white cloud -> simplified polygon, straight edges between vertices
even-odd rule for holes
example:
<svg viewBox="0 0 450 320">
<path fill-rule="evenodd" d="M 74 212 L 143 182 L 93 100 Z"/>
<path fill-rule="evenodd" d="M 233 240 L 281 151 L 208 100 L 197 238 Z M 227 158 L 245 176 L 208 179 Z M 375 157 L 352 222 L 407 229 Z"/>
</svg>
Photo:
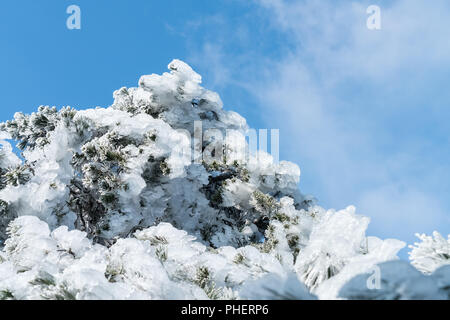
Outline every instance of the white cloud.
<svg viewBox="0 0 450 320">
<path fill-rule="evenodd" d="M 277 63 L 267 67 L 275 69 L 270 73 L 273 77 L 256 87 L 254 94 L 261 97 L 261 103 L 266 102 L 268 121 L 276 121 L 291 140 L 285 143 L 289 149 L 296 149 L 292 154 L 305 161 L 320 181 L 324 197 L 332 204 L 340 204 L 351 197 L 361 208 L 361 212 L 374 218 L 376 231 L 389 230 L 390 235 L 394 229 L 403 236 L 419 231 L 423 228 L 442 227 L 443 220 L 448 233 L 449 223 L 442 200 L 426 187 L 436 187 L 437 177 L 442 172 L 423 165 L 425 159 L 413 158 L 421 153 L 410 153 L 410 149 L 402 150 L 401 144 L 395 152 L 380 154 L 377 149 L 379 145 L 398 138 L 389 128 L 383 126 L 382 120 L 371 117 L 368 109 L 366 115 L 362 105 L 351 105 L 349 110 L 340 110 L 329 104 L 335 102 L 344 107 L 347 101 L 338 101 L 339 86 L 349 81 L 360 81 L 362 86 L 378 86 L 380 96 L 394 87 L 403 86 L 396 81 L 411 81 L 403 71 L 419 74 L 433 68 L 450 68 L 450 44 L 446 30 L 450 30 L 450 19 L 442 19 L 443 14 L 450 18 L 450 6 L 446 1 L 426 2 L 396 1 L 388 8 L 382 8 L 382 31 L 372 31 L 365 28 L 366 6 L 358 3 L 304 1 L 295 2 L 279 1 L 259 1 L 278 18 L 274 27 L 279 27 L 295 37 L 296 49 Z M 411 171 L 420 172 L 425 178 L 411 176 Z M 423 141 L 413 141 L 414 148 L 419 149 Z M 359 118 L 348 117 L 349 111 L 357 114 Z M 412 87 L 419 91 L 420 87 L 413 83 Z M 308 168 L 303 168 L 303 172 L 308 172 Z"/>
<path fill-rule="evenodd" d="M 393 1 L 388 6 L 381 6 L 382 18 L 382 29 L 376 31 L 367 29 L 366 24 L 367 15 L 366 10 L 370 2 L 344 1 L 322 2 L 310 0 L 304 1 L 260 0 L 259 3 L 274 13 L 276 20 L 274 27 L 281 27 L 292 36 L 296 38 L 299 56 L 310 56 L 314 67 L 337 81 L 343 78 L 353 76 L 360 78 L 364 77 L 385 79 L 403 70 L 413 68 L 417 70 L 424 68 L 437 67 L 450 63 L 450 44 L 447 31 L 450 27 L 450 2 L 443 0 L 437 0 L 432 2 L 403 0 Z"/>
</svg>

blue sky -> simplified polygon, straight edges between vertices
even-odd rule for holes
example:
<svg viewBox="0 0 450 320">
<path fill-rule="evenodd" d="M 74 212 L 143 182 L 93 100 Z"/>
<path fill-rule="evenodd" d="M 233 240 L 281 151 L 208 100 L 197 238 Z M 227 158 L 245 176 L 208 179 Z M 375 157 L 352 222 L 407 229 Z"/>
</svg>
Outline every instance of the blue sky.
<svg viewBox="0 0 450 320">
<path fill-rule="evenodd" d="M 10 119 L 16 111 L 33 112 L 39 105 L 70 106 L 81 108 L 111 105 L 113 91 L 123 86 L 136 86 L 140 75 L 165 72 L 168 63 L 174 58 L 184 60 L 203 76 L 205 86 L 220 93 L 226 108 L 241 113 L 253 128 L 280 128 L 280 158 L 296 162 L 302 170 L 300 188 L 304 193 L 313 194 L 322 206 L 340 209 L 353 203 L 359 212 L 372 218 L 368 234 L 385 238 L 394 237 L 413 243 L 415 232 L 428 233 L 436 230 L 444 234 L 450 234 L 450 89 L 450 2 L 443 0 L 300 1 L 284 0 L 151 1 L 145 0 L 116 1 L 98 0 L 51 1 L 16 0 L 3 2 L 0 11 L 0 63 L 1 121 Z M 82 15 L 82 30 L 68 30 L 66 8 L 72 4 L 79 5 Z M 371 3 L 381 7 L 381 30 L 368 30 L 366 9 Z"/>
</svg>

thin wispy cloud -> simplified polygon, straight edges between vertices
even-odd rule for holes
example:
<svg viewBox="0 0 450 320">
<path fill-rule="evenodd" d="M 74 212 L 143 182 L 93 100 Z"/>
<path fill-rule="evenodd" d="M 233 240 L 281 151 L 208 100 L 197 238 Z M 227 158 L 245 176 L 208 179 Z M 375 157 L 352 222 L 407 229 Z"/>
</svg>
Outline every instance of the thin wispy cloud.
<svg viewBox="0 0 450 320">
<path fill-rule="evenodd" d="M 225 75 L 229 85 L 241 86 L 257 101 L 262 120 L 267 126 L 281 128 L 281 147 L 285 157 L 300 164 L 302 171 L 301 190 L 311 192 L 327 205 L 335 207 L 356 204 L 360 212 L 372 218 L 371 231 L 387 236 L 401 238 L 411 241 L 415 232 L 429 232 L 434 229 L 448 234 L 450 202 L 448 198 L 450 170 L 448 163 L 450 125 L 441 117 L 449 115 L 450 96 L 445 90 L 446 84 L 441 81 L 450 75 L 450 44 L 447 40 L 450 25 L 450 4 L 445 1 L 378 1 L 382 11 L 382 29 L 374 31 L 366 28 L 367 8 L 371 3 L 366 1 L 341 2 L 257 0 L 253 13 L 265 22 L 256 30 L 250 26 L 248 32 L 259 40 L 257 44 L 226 36 L 234 30 L 215 31 L 214 37 L 206 37 L 202 48 L 192 53 L 193 61 L 211 61 L 211 69 L 205 74 Z M 264 52 L 262 42 L 273 43 L 273 48 Z"/>
</svg>

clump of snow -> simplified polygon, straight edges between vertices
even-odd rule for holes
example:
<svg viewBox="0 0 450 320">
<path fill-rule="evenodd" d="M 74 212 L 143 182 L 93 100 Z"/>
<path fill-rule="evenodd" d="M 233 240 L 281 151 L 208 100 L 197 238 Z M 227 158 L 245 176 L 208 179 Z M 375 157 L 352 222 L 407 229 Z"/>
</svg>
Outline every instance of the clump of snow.
<svg viewBox="0 0 450 320">
<path fill-rule="evenodd" d="M 215 250 L 207 247 L 185 232 L 165 223 L 136 232 L 133 237 L 119 240 L 109 248 L 96 244 L 86 238 L 86 233 L 76 230 L 68 231 L 66 226 L 62 226 L 51 232 L 46 224 L 34 216 L 24 216 L 15 220 L 9 227 L 9 236 L 2 254 L 3 261 L 0 265 L 0 290 L 11 298 L 20 299 L 64 298 L 71 299 L 222 299 L 239 298 L 241 290 L 248 292 L 247 280 L 256 280 L 268 275 L 291 279 L 286 282 L 286 294 L 300 293 L 305 298 L 312 298 L 304 286 L 295 279 L 296 283 L 292 284 L 292 275 L 278 260 L 250 246 L 240 248 L 226 247 Z M 250 296 L 244 294 L 242 298 Z"/>
<path fill-rule="evenodd" d="M 325 280 L 335 275 L 354 257 L 362 254 L 367 250 L 365 232 L 369 222 L 368 217 L 358 216 L 355 213 L 355 208 L 351 206 L 344 210 L 338 211 L 330 210 L 324 213 L 319 213 L 318 221 L 312 229 L 308 244 L 299 254 L 295 267 L 298 273 L 302 276 L 302 280 L 310 287 L 314 288 Z"/>
<path fill-rule="evenodd" d="M 321 283 L 314 292 L 320 297 L 320 299 L 339 299 L 339 290 L 350 280 L 360 274 L 373 273 L 377 264 L 387 261 L 397 260 L 397 252 L 405 246 L 404 242 L 394 239 L 388 239 L 384 240 L 374 237 L 367 237 L 367 250 L 364 254 L 354 255 L 350 260 L 336 275 Z"/>
<path fill-rule="evenodd" d="M 422 241 L 410 246 L 411 250 L 410 255 L 411 263 L 419 270 L 426 274 L 430 274 L 443 265 L 450 265 L 450 234 L 447 240 L 437 232 L 434 232 L 432 237 L 424 234 L 419 234 L 415 235 Z"/>
</svg>

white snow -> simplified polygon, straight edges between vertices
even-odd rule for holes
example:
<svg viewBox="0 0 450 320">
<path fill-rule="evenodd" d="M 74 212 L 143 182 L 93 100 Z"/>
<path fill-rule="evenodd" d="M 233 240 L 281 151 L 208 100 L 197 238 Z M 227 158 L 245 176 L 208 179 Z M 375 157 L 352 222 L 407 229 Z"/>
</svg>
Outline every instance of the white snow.
<svg viewBox="0 0 450 320">
<path fill-rule="evenodd" d="M 69 107 L 61 109 L 41 107 L 31 115 L 16 113 L 13 120 L 0 124 L 0 299 L 349 299 L 356 298 L 379 299 L 412 299 L 431 298 L 448 299 L 450 279 L 450 241 L 435 233 L 432 238 L 421 234 L 411 253 L 412 265 L 398 260 L 397 253 L 406 244 L 396 239 L 383 240 L 365 235 L 370 219 L 356 213 L 356 207 L 350 206 L 340 211 L 323 209 L 312 196 L 302 194 L 299 189 L 300 171 L 298 165 L 285 161 L 275 162 L 271 155 L 263 151 L 244 153 L 249 147 L 244 140 L 249 130 L 246 120 L 235 112 L 225 110 L 218 94 L 201 87 L 201 77 L 180 59 L 169 63 L 169 73 L 141 76 L 138 88 L 122 88 L 114 92 L 113 106 L 78 111 Z M 213 129 L 223 132 L 223 142 L 211 135 L 193 144 L 195 122 L 204 130 Z M 193 147 L 224 152 L 208 161 L 194 161 Z M 366 279 L 376 267 L 381 269 L 382 288 L 374 291 L 367 288 Z M 9 141 L 17 140 L 23 158 L 17 157 Z"/>
</svg>

